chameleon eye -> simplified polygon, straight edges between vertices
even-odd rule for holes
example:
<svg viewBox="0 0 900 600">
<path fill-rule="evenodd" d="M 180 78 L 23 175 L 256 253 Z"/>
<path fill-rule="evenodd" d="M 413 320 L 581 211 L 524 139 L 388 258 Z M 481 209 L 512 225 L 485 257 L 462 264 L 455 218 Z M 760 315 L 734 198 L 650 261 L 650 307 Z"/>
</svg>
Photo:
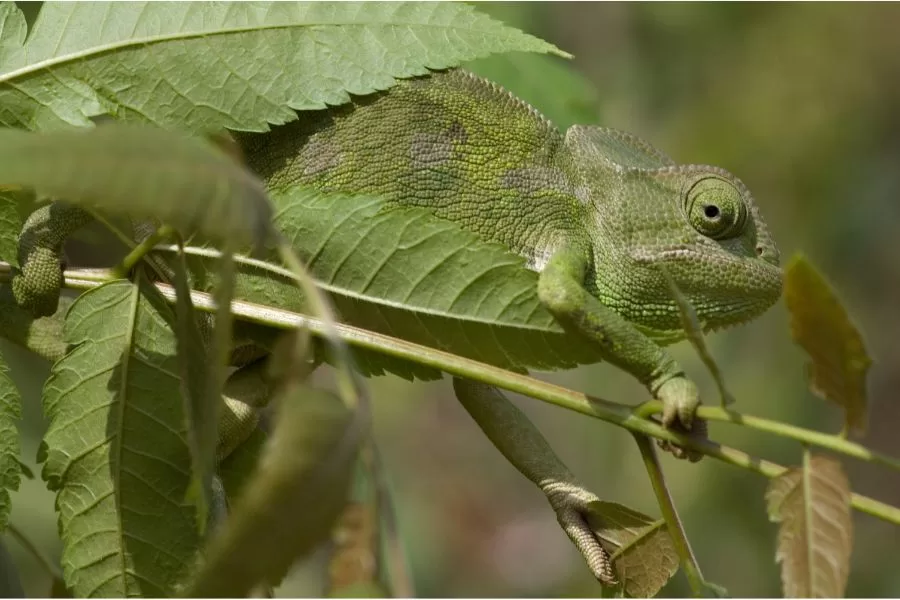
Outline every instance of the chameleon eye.
<svg viewBox="0 0 900 600">
<path fill-rule="evenodd" d="M 700 233 L 713 239 L 724 239 L 735 236 L 742 230 L 746 217 L 747 209 L 738 189 L 730 183 L 717 177 L 708 177 L 696 182 L 687 194 L 687 213 L 692 226 Z"/>
</svg>

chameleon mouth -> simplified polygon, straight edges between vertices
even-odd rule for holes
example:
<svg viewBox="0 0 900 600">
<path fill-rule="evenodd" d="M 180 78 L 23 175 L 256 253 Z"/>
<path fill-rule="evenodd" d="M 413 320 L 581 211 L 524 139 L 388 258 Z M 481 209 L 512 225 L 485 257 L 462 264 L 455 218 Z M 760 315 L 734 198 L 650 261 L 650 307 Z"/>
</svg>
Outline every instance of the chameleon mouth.
<svg viewBox="0 0 900 600">
<path fill-rule="evenodd" d="M 763 256 L 744 256 L 723 252 L 709 252 L 709 248 L 697 249 L 682 246 L 660 250 L 654 253 L 644 252 L 636 259 L 648 269 L 656 269 L 658 265 L 664 265 L 675 280 L 695 312 L 703 333 L 710 333 L 740 325 L 753 320 L 764 313 L 776 303 L 782 292 L 782 272 L 778 266 Z M 676 314 L 670 313 L 673 321 L 649 334 L 662 343 L 670 343 L 684 339 L 685 333 Z M 696 277 L 698 269 L 716 276 L 708 280 Z"/>
</svg>

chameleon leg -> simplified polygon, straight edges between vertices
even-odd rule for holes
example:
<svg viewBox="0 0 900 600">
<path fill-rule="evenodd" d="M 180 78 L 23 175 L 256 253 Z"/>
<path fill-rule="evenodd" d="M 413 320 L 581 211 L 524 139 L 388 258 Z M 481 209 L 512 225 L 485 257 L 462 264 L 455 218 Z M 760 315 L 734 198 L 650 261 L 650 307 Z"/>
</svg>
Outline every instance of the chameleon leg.
<svg viewBox="0 0 900 600">
<path fill-rule="evenodd" d="M 526 477 L 542 490 L 556 513 L 560 525 L 581 553 L 596 578 L 605 585 L 614 586 L 617 582 L 610 557 L 588 524 L 584 516 L 589 510 L 589 504 L 600 499 L 584 488 L 555 454 L 546 441 L 526 416 L 520 411 L 494 387 L 454 377 L 454 388 L 458 399 L 498 450 Z"/>
<path fill-rule="evenodd" d="M 695 411 L 700 404 L 698 391 L 694 383 L 686 377 L 682 368 L 661 347 L 639 331 L 619 314 L 590 294 L 583 285 L 587 269 L 582 253 L 564 250 L 553 255 L 540 275 L 538 288 L 540 300 L 565 328 L 586 337 L 594 342 L 603 359 L 629 372 L 646 385 L 653 396 L 664 402 L 663 422 L 668 428 L 679 422 L 687 429 L 691 429 Z"/>
<path fill-rule="evenodd" d="M 223 405 L 220 415 L 218 432 L 217 461 L 220 462 L 226 458 L 253 433 L 260 421 L 260 413 L 268 404 L 273 390 L 266 376 L 267 360 L 258 360 L 234 372 L 226 381 L 223 391 Z"/>
<path fill-rule="evenodd" d="M 57 311 L 60 290 L 63 284 L 62 245 L 68 237 L 92 219 L 90 214 L 79 208 L 57 201 L 36 210 L 27 218 L 19 237 L 18 260 L 20 266 L 11 281 L 13 295 L 19 307 L 30 310 L 35 317 L 50 316 Z"/>
</svg>

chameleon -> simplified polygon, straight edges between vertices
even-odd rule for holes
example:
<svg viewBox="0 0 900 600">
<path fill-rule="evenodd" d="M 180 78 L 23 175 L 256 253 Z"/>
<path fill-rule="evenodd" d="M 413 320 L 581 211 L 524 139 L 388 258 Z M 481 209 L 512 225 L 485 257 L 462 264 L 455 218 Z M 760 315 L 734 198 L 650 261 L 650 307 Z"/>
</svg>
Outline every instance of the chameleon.
<svg viewBox="0 0 900 600">
<path fill-rule="evenodd" d="M 685 338 L 679 307 L 671 293 L 669 277 L 693 308 L 705 332 L 746 322 L 764 313 L 780 297 L 782 281 L 777 247 L 747 186 L 728 171 L 709 165 L 679 165 L 664 153 L 634 135 L 606 127 L 574 125 L 563 133 L 533 108 L 495 84 L 457 68 L 399 81 L 386 91 L 353 98 L 349 104 L 298 114 L 298 119 L 267 132 L 231 132 L 249 168 L 260 176 L 271 193 L 300 184 L 327 192 L 364 193 L 383 197 L 389 206 L 419 207 L 523 258 L 523 267 L 537 274 L 537 297 L 568 335 L 588 343 L 598 357 L 632 374 L 663 405 L 662 424 L 691 430 L 700 400 L 697 387 L 663 346 Z M 560 524 L 601 582 L 612 586 L 617 580 L 608 556 L 586 521 L 590 503 L 598 499 L 567 470 L 529 420 L 494 387 L 456 378 L 452 384 L 458 399 L 502 454 L 545 494 Z M 20 240 L 20 270 L 11 286 L 18 304 L 43 315 L 56 309 L 51 297 L 58 297 L 58 260 L 47 270 L 47 254 L 58 256 L 61 243 L 81 221 L 62 212 L 62 224 L 53 221 L 49 210 L 28 220 Z M 28 275 L 52 271 L 53 277 Z"/>
</svg>

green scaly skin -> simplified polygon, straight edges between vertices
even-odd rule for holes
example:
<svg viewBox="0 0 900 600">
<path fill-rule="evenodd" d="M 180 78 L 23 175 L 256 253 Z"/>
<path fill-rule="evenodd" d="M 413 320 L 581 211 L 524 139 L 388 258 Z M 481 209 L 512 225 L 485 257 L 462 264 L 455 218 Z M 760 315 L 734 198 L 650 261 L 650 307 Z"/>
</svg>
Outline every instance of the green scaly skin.
<svg viewBox="0 0 900 600">
<path fill-rule="evenodd" d="M 699 400 L 696 386 L 661 346 L 684 338 L 679 311 L 659 267 L 663 265 L 695 311 L 705 331 L 745 322 L 765 312 L 781 296 L 779 254 L 747 188 L 730 173 L 712 166 L 677 165 L 663 153 L 630 134 L 599 127 L 574 126 L 563 134 L 533 109 L 491 83 L 456 69 L 404 81 L 387 91 L 355 99 L 353 103 L 328 110 L 302 113 L 299 120 L 264 134 L 235 134 L 248 162 L 273 191 L 294 184 L 308 184 L 324 190 L 376 194 L 394 203 L 424 208 L 524 257 L 528 268 L 539 273 L 538 297 L 565 329 L 592 342 L 601 357 L 634 375 L 664 405 L 663 424 L 690 429 Z M 533 425 L 494 388 L 455 379 L 457 396 L 486 434 L 513 465 L 545 493 L 560 522 L 600 581 L 611 585 L 616 579 L 607 555 L 583 516 L 595 498 L 565 468 Z M 29 229 L 54 232 L 26 248 L 22 272 L 34 289 L 58 293 L 57 276 L 46 276 L 46 269 L 60 269 L 58 243 L 81 224 L 76 217 L 57 222 L 29 221 L 22 240 L 31 240 Z M 34 307 L 51 307 L 50 300 L 19 294 Z"/>
</svg>

